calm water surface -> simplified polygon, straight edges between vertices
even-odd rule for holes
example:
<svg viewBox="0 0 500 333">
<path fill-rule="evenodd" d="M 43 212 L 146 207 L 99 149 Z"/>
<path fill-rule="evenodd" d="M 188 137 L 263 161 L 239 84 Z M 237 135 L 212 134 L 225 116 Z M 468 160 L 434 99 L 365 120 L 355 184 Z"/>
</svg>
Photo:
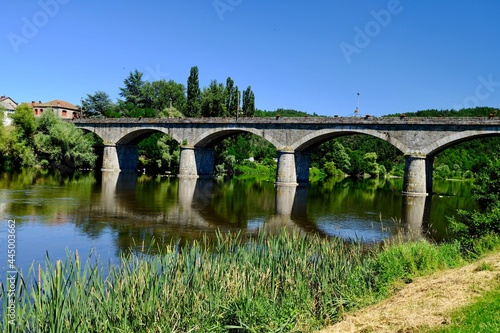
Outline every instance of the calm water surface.
<svg viewBox="0 0 500 333">
<path fill-rule="evenodd" d="M 427 237 L 439 240 L 446 236 L 447 216 L 455 215 L 456 209 L 471 209 L 476 207 L 470 196 L 471 184 L 466 182 L 434 182 L 434 190 L 437 194 L 427 197 L 406 197 L 401 195 L 402 180 L 329 181 L 304 187 L 275 187 L 274 183 L 230 180 L 225 181 L 167 178 L 108 173 L 79 175 L 68 178 L 36 175 L 28 172 L 15 175 L 1 175 L 0 182 L 0 271 L 3 280 L 7 267 L 7 220 L 16 220 L 16 265 L 25 272 L 33 262 L 43 262 L 47 252 L 52 260 L 65 258 L 66 250 L 79 252 L 82 258 L 92 251 L 104 262 L 116 262 L 120 252 L 150 247 L 153 238 L 160 246 L 178 239 L 185 241 L 200 239 L 205 235 L 213 237 L 217 231 L 254 234 L 263 229 L 271 233 L 286 228 L 326 236 L 338 236 L 348 239 L 360 239 L 367 242 L 376 242 L 401 235 L 414 238 Z"/>
</svg>

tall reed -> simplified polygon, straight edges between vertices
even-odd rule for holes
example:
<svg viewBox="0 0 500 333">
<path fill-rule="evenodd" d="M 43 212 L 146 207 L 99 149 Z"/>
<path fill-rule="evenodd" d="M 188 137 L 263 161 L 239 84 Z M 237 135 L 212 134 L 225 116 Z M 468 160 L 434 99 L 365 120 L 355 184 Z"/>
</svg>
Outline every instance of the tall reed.
<svg viewBox="0 0 500 333">
<path fill-rule="evenodd" d="M 338 239 L 327 239 L 282 231 L 279 235 L 270 236 L 263 233 L 254 238 L 244 239 L 238 234 L 218 234 L 215 240 L 208 239 L 185 246 L 173 242 L 163 250 L 161 255 L 134 253 L 122 256 L 120 264 L 104 267 L 93 256 L 82 265 L 78 253 L 68 253 L 66 260 L 53 263 L 48 256 L 42 269 L 31 268 L 27 276 L 18 276 L 16 295 L 16 321 L 20 331 L 37 332 L 311 332 L 337 319 L 344 311 L 372 302 L 380 291 L 380 283 L 390 283 L 391 277 L 382 262 L 389 262 L 402 253 L 395 251 L 385 257 L 365 249 L 359 244 L 347 244 Z M 429 257 L 421 248 L 412 251 L 415 256 Z M 14 328 L 3 321 L 2 326 L 5 332 L 15 332 Z M 2 285 L 2 300 L 5 314 L 5 292 Z"/>
</svg>

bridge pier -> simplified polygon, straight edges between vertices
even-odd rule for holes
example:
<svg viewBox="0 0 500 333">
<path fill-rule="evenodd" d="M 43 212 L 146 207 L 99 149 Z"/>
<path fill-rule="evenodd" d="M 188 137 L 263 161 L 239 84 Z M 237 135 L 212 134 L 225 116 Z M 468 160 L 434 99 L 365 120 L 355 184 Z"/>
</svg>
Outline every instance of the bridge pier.
<svg viewBox="0 0 500 333">
<path fill-rule="evenodd" d="M 196 158 L 195 155 L 195 151 L 194 147 L 186 146 L 180 146 L 180 151 L 179 172 L 178 177 L 198 178 Z"/>
<path fill-rule="evenodd" d="M 426 161 L 426 189 L 428 194 L 432 194 L 433 192 L 433 170 L 434 156 L 428 157 L 430 156 L 427 156 Z"/>
<path fill-rule="evenodd" d="M 197 173 L 199 177 L 208 178 L 212 178 L 214 173 L 214 155 L 215 153 L 213 148 L 208 148 L 196 147 L 194 150 L 196 165 Z"/>
<path fill-rule="evenodd" d="M 310 153 L 301 151 L 296 151 L 295 154 L 296 173 L 297 179 L 297 183 L 300 185 L 304 185 L 309 183 L 309 177 L 310 157 Z"/>
<path fill-rule="evenodd" d="M 287 150 L 278 150 L 278 160 L 276 181 L 276 185 L 285 186 L 298 186 L 297 179 L 296 167 L 295 158 L 295 152 Z"/>
<path fill-rule="evenodd" d="M 120 172 L 120 169 L 117 151 L 116 146 L 115 144 L 104 144 L 103 155 L 103 162 L 101 170 L 102 171 Z"/>
<path fill-rule="evenodd" d="M 409 195 L 424 196 L 428 196 L 427 189 L 427 185 L 428 181 L 427 176 L 427 160 L 426 156 L 416 155 L 406 155 L 404 174 L 403 189 L 403 193 Z"/>
<path fill-rule="evenodd" d="M 133 145 L 125 145 L 105 144 L 103 152 L 103 162 L 101 171 L 122 172 L 137 172 L 137 168 L 138 152 L 137 146 Z"/>
</svg>

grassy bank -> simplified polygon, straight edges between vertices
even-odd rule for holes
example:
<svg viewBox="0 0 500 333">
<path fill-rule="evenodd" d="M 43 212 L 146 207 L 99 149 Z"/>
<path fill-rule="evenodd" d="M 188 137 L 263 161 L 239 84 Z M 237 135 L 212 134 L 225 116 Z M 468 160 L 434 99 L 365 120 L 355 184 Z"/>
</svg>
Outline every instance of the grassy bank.
<svg viewBox="0 0 500 333">
<path fill-rule="evenodd" d="M 311 332 L 335 321 L 343 312 L 366 305 L 386 296 L 396 284 L 410 281 L 413 277 L 440 269 L 459 265 L 464 261 L 458 244 L 434 245 L 424 242 L 394 245 L 381 250 L 367 249 L 359 244 L 345 244 L 342 240 L 283 233 L 275 236 L 262 235 L 251 240 L 243 239 L 237 235 L 219 235 L 216 239 L 181 247 L 174 243 L 165 249 L 162 255 L 129 254 L 123 257 L 121 265 L 109 267 L 105 275 L 98 262 L 90 260 L 82 264 L 77 255 L 69 254 L 64 262 L 47 260 L 44 267 L 32 269 L 27 276 L 18 276 L 16 283 L 15 320 L 17 327 L 35 332 Z M 6 333 L 15 331 L 14 326 L 8 324 L 8 315 L 6 290 L 10 286 L 2 285 L 3 329 Z M 495 237 L 490 243 L 499 242 Z"/>
<path fill-rule="evenodd" d="M 500 332 L 500 284 L 495 289 L 484 294 L 474 303 L 453 313 L 451 317 L 451 323 L 444 328 L 440 328 L 432 330 L 424 330 L 421 332 L 434 333 L 445 333 L 458 332 L 465 333 L 488 332 Z"/>
</svg>

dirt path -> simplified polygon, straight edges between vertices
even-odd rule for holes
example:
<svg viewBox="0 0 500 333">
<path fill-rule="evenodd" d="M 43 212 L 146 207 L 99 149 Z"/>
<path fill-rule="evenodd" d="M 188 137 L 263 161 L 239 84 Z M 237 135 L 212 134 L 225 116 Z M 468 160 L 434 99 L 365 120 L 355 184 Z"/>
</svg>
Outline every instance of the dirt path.
<svg viewBox="0 0 500 333">
<path fill-rule="evenodd" d="M 375 332 L 379 333 L 392 332 L 405 333 L 414 332 L 423 327 L 434 327 L 449 322 L 450 312 L 469 303 L 482 292 L 490 289 L 500 282 L 500 252 L 488 256 L 475 263 L 460 268 L 438 272 L 430 276 L 415 279 L 412 283 L 406 285 L 387 300 L 356 312 L 344 315 L 344 320 L 334 325 L 321 330 L 320 333 L 332 333 Z"/>
</svg>

